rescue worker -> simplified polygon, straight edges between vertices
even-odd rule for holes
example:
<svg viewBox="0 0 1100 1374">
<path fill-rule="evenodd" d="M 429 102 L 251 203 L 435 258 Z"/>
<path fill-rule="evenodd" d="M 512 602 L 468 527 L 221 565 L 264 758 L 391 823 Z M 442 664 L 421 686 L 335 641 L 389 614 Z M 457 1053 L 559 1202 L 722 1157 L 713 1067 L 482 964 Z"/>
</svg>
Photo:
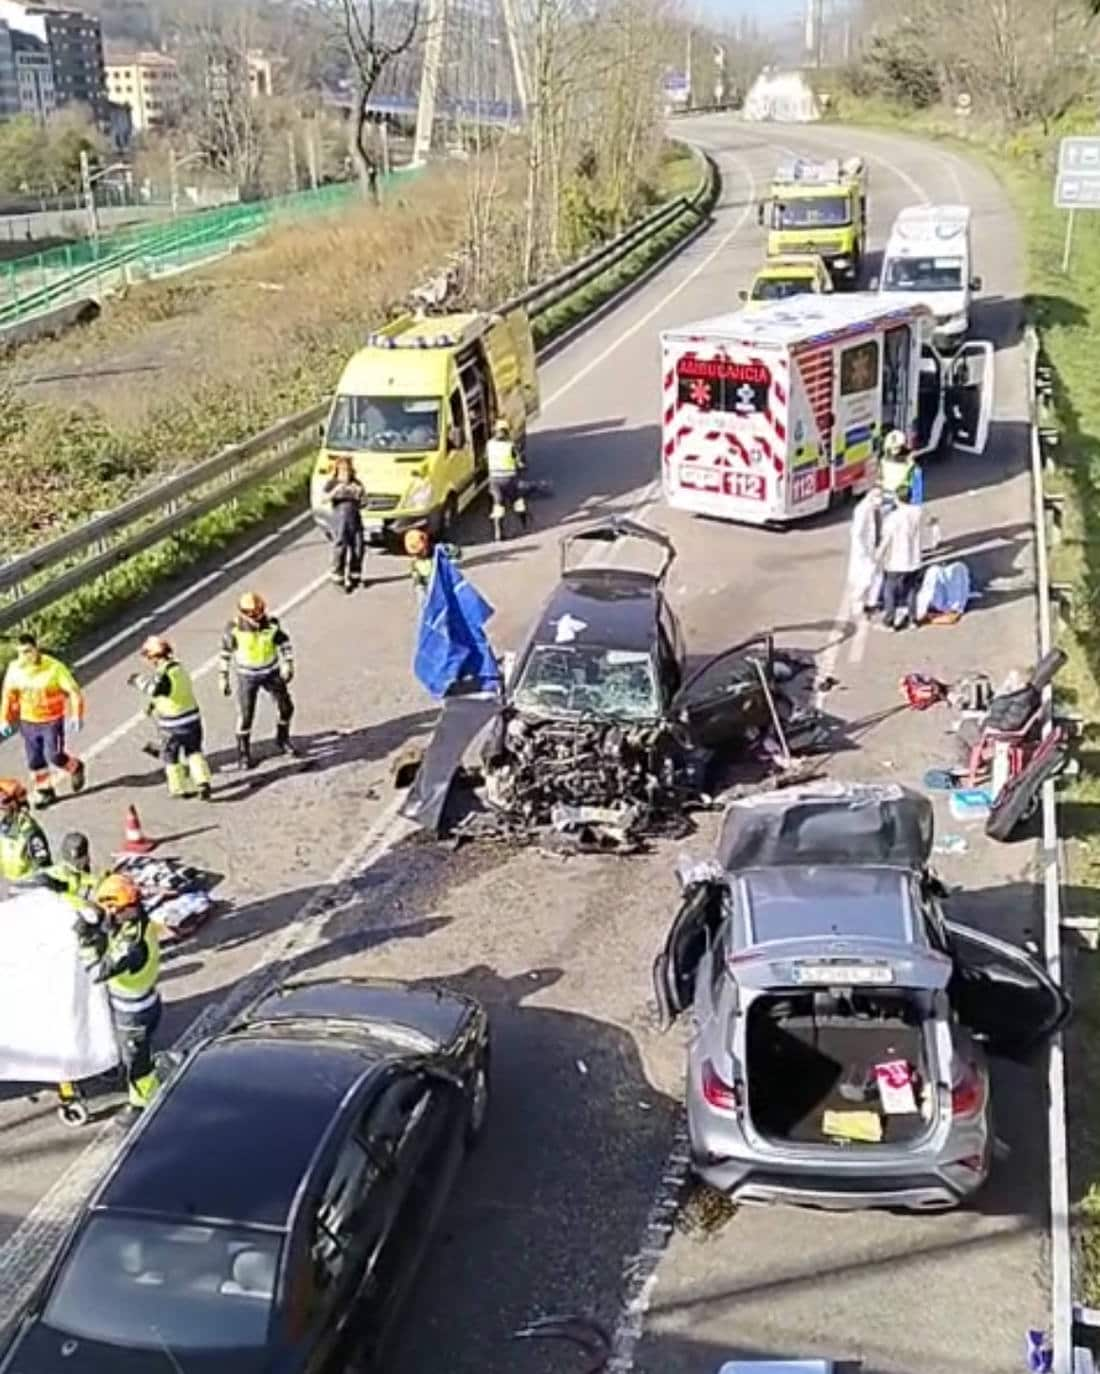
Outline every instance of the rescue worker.
<svg viewBox="0 0 1100 1374">
<path fill-rule="evenodd" d="M 211 796 L 211 769 L 203 753 L 203 722 L 190 674 L 178 661 L 170 643 L 160 636 L 150 636 L 143 644 L 140 653 L 151 668 L 148 674 L 132 674 L 127 681 L 150 698 L 147 713 L 155 719 L 160 735 L 160 757 L 164 764 L 169 795 L 182 798 L 195 795 L 191 790 L 192 783 L 200 799 L 209 800 Z"/>
<path fill-rule="evenodd" d="M 333 561 L 330 576 L 332 581 L 350 594 L 361 584 L 364 553 L 364 533 L 362 519 L 362 508 L 366 498 L 365 489 L 355 475 L 351 458 L 343 457 L 335 460 L 333 474 L 325 483 L 323 489 L 332 506 Z"/>
<path fill-rule="evenodd" d="M 492 437 L 487 444 L 486 454 L 492 503 L 491 518 L 494 540 L 499 542 L 504 536 L 504 522 L 506 510 L 510 506 L 519 519 L 522 529 L 528 529 L 529 517 L 526 501 L 520 490 L 519 483 L 521 464 L 518 452 L 511 436 L 508 422 L 502 417 L 496 421 Z"/>
<path fill-rule="evenodd" d="M 917 470 L 906 436 L 902 431 L 896 429 L 887 434 L 883 443 L 883 454 L 880 466 L 880 477 L 883 494 L 888 504 L 896 503 L 900 491 L 906 491 L 908 500 L 912 499 Z"/>
<path fill-rule="evenodd" d="M 461 551 L 456 545 L 448 543 L 434 544 L 428 531 L 422 528 L 415 528 L 406 532 L 404 539 L 404 549 L 410 560 L 410 575 L 416 596 L 418 607 L 422 607 L 426 598 L 434 565 L 434 551 L 437 547 L 451 562 L 458 563 L 461 559 Z"/>
<path fill-rule="evenodd" d="M 32 634 L 24 634 L 19 637 L 16 659 L 7 668 L 0 697 L 0 740 L 9 737 L 18 729 L 23 739 L 27 765 L 31 775 L 32 799 L 36 808 L 48 806 L 58 800 L 52 781 L 51 766 L 68 773 L 73 794 L 82 791 L 85 784 L 85 768 L 81 761 L 66 751 L 66 714 L 68 710 L 70 732 L 76 735 L 83 727 L 85 706 L 83 694 L 69 669 L 59 660 L 42 652 Z"/>
<path fill-rule="evenodd" d="M 251 735 L 258 695 L 262 689 L 272 697 L 277 711 L 276 746 L 281 753 L 298 756 L 299 752 L 290 740 L 290 725 L 295 707 L 288 688 L 294 674 L 294 659 L 290 639 L 275 616 L 269 616 L 263 597 L 250 591 L 240 598 L 237 617 L 228 625 L 223 636 L 220 660 L 220 684 L 223 695 L 231 696 L 230 668 L 236 672 L 238 712 L 236 741 L 239 766 L 251 770 L 255 765 L 251 750 Z"/>
<path fill-rule="evenodd" d="M 92 871 L 89 838 L 81 832 L 70 832 L 63 836 L 60 847 L 60 856 L 58 862 L 52 864 L 38 875 L 41 885 L 63 897 L 81 911 L 91 904 L 99 880 Z"/>
<path fill-rule="evenodd" d="M 0 878 L 9 883 L 25 882 L 50 867 L 52 860 L 49 843 L 44 831 L 30 812 L 26 788 L 17 779 L 3 778 L 0 782 Z"/>
<path fill-rule="evenodd" d="M 162 1007 L 157 985 L 160 959 L 158 934 L 143 908 L 139 890 L 133 880 L 124 874 L 111 874 L 99 881 L 94 894 L 94 920 L 81 917 L 74 923 L 84 962 L 94 981 L 106 984 L 122 1061 L 126 1073 L 130 1110 L 137 1112 L 147 1106 L 159 1085 L 152 1054 L 152 1040 L 161 1019 Z"/>
</svg>

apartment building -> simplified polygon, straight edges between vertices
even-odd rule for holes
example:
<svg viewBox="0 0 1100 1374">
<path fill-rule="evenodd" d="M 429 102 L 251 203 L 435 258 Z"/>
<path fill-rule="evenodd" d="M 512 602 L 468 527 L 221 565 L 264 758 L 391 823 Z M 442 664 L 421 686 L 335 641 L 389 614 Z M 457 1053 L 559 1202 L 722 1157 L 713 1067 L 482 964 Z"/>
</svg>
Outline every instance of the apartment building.
<svg viewBox="0 0 1100 1374">
<path fill-rule="evenodd" d="M 101 28 L 98 19 L 75 9 L 62 8 L 16 0 L 0 0 L 0 20 L 6 23 L 12 32 L 26 34 L 45 45 L 52 68 L 54 100 L 58 108 L 73 104 L 81 104 L 89 108 L 100 127 L 106 130 L 109 124 L 108 98 L 106 89 Z"/>
<path fill-rule="evenodd" d="M 5 22 L 0 21 L 0 118 L 7 118 L 19 112 L 19 96 L 15 68 L 15 62 L 11 29 Z"/>
<path fill-rule="evenodd" d="M 57 104 L 51 55 L 46 43 L 30 34 L 16 31 L 11 34 L 14 53 L 14 64 L 20 113 L 31 116 L 43 123 L 54 110 Z"/>
<path fill-rule="evenodd" d="M 129 107 L 134 132 L 139 133 L 164 128 L 180 105 L 180 81 L 178 67 L 174 60 L 158 52 L 143 51 L 135 53 L 109 53 L 105 66 L 108 97 L 112 102 Z"/>
</svg>

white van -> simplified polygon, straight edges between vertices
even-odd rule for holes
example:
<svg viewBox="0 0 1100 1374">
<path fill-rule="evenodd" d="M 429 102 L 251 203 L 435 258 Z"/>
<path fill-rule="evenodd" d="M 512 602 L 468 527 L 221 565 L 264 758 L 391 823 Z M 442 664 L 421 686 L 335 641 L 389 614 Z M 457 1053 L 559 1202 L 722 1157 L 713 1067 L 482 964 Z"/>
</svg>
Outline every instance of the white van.
<svg viewBox="0 0 1100 1374">
<path fill-rule="evenodd" d="M 934 342 L 941 350 L 959 345 L 970 329 L 971 293 L 981 290 L 981 279 L 972 275 L 971 212 L 968 206 L 923 204 L 904 208 L 896 219 L 887 244 L 877 289 L 890 294 L 904 293 L 928 306 L 934 316 Z"/>
</svg>

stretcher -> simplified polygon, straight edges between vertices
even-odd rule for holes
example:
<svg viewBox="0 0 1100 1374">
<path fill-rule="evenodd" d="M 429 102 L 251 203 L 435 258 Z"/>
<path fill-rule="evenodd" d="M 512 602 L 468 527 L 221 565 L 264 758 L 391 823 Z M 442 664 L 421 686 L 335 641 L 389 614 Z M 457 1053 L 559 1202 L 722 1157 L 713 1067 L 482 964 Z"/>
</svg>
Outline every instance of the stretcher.
<svg viewBox="0 0 1100 1374">
<path fill-rule="evenodd" d="M 0 1081 L 32 1085 L 47 1084 L 56 1086 L 58 1116 L 66 1125 L 81 1126 L 90 1118 L 82 1084 L 117 1069 L 120 1059 L 106 988 L 92 982 L 83 964 L 73 927 L 75 915 L 72 905 L 50 891 L 33 889 L 0 902 Z"/>
</svg>

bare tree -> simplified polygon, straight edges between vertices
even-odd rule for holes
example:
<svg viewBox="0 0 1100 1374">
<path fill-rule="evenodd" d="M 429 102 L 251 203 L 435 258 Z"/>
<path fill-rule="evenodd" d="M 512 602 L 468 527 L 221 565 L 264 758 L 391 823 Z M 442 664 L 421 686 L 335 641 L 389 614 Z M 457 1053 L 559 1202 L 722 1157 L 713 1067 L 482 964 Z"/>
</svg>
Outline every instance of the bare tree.
<svg viewBox="0 0 1100 1374">
<path fill-rule="evenodd" d="M 378 195 L 379 160 L 372 145 L 372 122 L 369 107 L 372 96 L 386 68 L 397 58 L 411 48 L 420 27 L 421 0 L 398 0 L 382 8 L 379 0 L 338 0 L 347 55 L 355 72 L 356 102 L 354 117 L 354 147 L 368 193 L 376 200 Z M 390 29 L 390 36 L 383 36 L 382 28 Z"/>
<path fill-rule="evenodd" d="M 179 30 L 177 36 L 184 101 L 184 124 L 209 166 L 236 182 L 243 200 L 256 197 L 261 190 L 266 113 L 263 102 L 253 96 L 249 62 L 254 45 L 247 15 L 218 15 L 212 9 L 204 19 L 193 20 Z"/>
</svg>

